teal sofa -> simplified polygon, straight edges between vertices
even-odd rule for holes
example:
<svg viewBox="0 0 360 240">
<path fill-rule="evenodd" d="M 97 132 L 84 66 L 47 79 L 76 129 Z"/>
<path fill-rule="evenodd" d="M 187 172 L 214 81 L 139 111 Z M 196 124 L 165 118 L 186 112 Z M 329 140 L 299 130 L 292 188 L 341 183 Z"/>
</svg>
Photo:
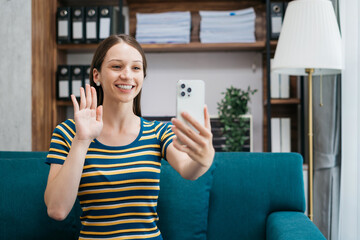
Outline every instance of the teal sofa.
<svg viewBox="0 0 360 240">
<path fill-rule="evenodd" d="M 194 240 L 201 239 L 218 240 L 245 239 L 254 240 L 262 239 L 273 240 L 298 240 L 325 239 L 318 229 L 304 214 L 305 204 L 301 155 L 293 153 L 216 153 L 213 165 L 210 170 L 196 181 L 183 180 L 164 160 L 162 166 L 160 192 L 158 210 L 160 220 L 158 225 L 165 240 Z M 58 222 L 48 218 L 43 198 L 49 166 L 44 163 L 46 156 L 46 152 L 0 152 L 0 239 L 23 240 L 23 239 L 52 240 L 77 239 L 80 227 L 79 217 L 82 212 L 77 202 L 69 215 L 64 221 Z"/>
</svg>

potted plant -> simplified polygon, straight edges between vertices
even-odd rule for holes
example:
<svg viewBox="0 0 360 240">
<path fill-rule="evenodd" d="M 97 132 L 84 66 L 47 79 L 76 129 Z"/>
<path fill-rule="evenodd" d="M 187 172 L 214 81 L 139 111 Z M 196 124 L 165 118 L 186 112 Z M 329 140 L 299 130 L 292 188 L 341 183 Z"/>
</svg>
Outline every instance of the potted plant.
<svg viewBox="0 0 360 240">
<path fill-rule="evenodd" d="M 226 139 L 225 147 L 222 149 L 225 151 L 231 151 L 233 152 L 242 151 L 244 143 L 247 138 L 246 136 L 246 132 L 249 128 L 249 122 L 245 118 L 241 117 L 249 112 L 248 103 L 250 101 L 250 97 L 257 92 L 257 89 L 251 91 L 250 85 L 246 91 L 232 86 L 226 89 L 226 92 L 221 93 L 225 95 L 223 99 L 218 103 L 218 113 L 220 122 L 223 124 L 223 135 Z"/>
</svg>

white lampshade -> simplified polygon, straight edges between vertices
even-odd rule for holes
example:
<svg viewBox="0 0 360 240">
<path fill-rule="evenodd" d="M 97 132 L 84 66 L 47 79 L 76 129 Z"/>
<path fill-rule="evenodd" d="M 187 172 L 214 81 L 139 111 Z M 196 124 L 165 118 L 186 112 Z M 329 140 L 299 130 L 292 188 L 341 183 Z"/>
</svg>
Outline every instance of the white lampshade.
<svg viewBox="0 0 360 240">
<path fill-rule="evenodd" d="M 332 4 L 329 0 L 296 0 L 289 3 L 287 8 L 277 46 L 273 63 L 271 67 L 272 71 L 292 75 L 307 75 L 305 68 L 314 68 L 314 75 L 319 75 L 336 74 L 340 72 L 342 68 L 341 43 L 341 39 L 339 29 Z"/>
</svg>

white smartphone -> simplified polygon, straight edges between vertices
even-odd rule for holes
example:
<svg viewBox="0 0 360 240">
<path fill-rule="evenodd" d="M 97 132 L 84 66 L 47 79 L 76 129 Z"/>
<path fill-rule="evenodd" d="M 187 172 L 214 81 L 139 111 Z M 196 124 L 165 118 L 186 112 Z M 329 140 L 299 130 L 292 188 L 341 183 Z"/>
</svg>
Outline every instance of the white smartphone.
<svg viewBox="0 0 360 240">
<path fill-rule="evenodd" d="M 177 83 L 177 106 L 176 117 L 188 125 L 197 132 L 199 132 L 192 125 L 182 118 L 181 113 L 186 112 L 188 113 L 200 123 L 204 126 L 204 116 L 205 94 L 205 85 L 204 81 L 200 80 L 179 80 Z"/>
</svg>

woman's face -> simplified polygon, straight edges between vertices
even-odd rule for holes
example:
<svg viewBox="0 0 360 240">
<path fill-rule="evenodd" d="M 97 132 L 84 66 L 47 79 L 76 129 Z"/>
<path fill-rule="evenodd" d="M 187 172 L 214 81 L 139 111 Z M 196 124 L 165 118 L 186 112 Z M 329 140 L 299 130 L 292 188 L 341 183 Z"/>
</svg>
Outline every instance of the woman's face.
<svg viewBox="0 0 360 240">
<path fill-rule="evenodd" d="M 104 94 L 104 102 L 110 100 L 125 103 L 132 102 L 141 90 L 144 78 L 143 65 L 143 60 L 141 54 L 133 47 L 123 42 L 111 47 L 106 54 L 101 67 L 101 73 L 94 68 L 94 81 L 96 82 L 100 81 Z"/>
</svg>

